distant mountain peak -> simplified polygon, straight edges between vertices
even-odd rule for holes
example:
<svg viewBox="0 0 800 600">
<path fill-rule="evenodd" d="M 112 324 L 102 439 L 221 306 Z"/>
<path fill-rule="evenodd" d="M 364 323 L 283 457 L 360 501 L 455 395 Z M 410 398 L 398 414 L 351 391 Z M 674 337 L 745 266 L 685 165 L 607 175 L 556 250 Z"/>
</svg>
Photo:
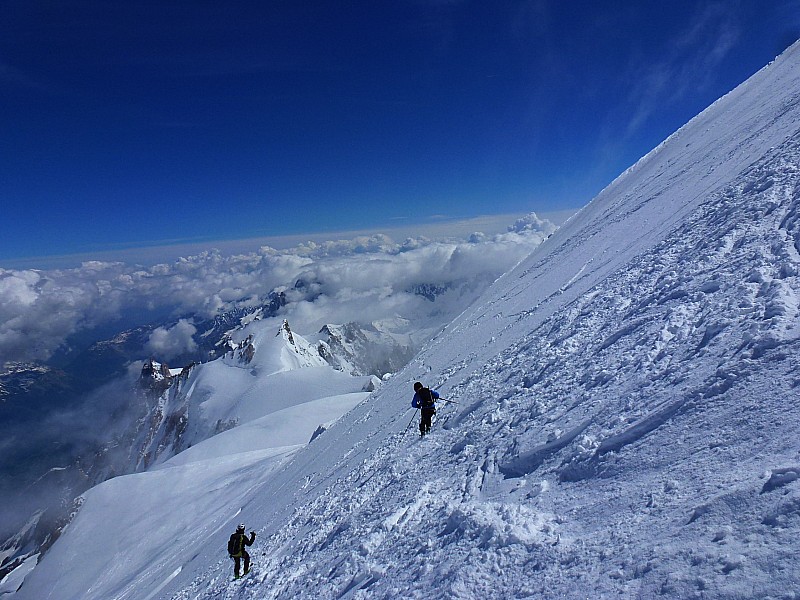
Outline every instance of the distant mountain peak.
<svg viewBox="0 0 800 600">
<path fill-rule="evenodd" d="M 287 319 L 284 319 L 282 324 L 279 330 L 277 335 L 283 335 L 284 337 L 290 344 L 295 345 L 295 343 L 291 328 Z"/>
</svg>

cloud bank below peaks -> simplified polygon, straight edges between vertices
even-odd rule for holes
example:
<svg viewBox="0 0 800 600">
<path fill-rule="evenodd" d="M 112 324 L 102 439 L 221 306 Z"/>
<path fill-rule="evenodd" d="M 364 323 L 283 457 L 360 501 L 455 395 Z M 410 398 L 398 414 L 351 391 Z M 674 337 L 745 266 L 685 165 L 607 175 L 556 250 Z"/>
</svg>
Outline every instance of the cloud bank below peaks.
<svg viewBox="0 0 800 600">
<path fill-rule="evenodd" d="M 282 251 L 264 245 L 256 252 L 225 256 L 215 249 L 148 268 L 119 262 L 85 261 L 79 268 L 47 270 L 0 270 L 0 364 L 10 361 L 46 361 L 76 335 L 115 323 L 126 327 L 163 323 L 169 318 L 184 317 L 170 327 L 156 327 L 149 340 L 147 350 L 163 356 L 176 355 L 194 348 L 192 317 L 207 318 L 233 308 L 259 305 L 271 291 L 283 292 L 288 303 L 280 310 L 298 332 L 311 333 L 327 323 L 368 322 L 387 320 L 415 322 L 417 327 L 436 326 L 446 323 L 495 280 L 525 257 L 557 227 L 533 213 L 511 225 L 505 233 L 489 236 L 477 232 L 461 240 L 434 241 L 423 237 L 409 238 L 400 243 L 382 234 L 328 242 L 308 242 Z"/>
</svg>

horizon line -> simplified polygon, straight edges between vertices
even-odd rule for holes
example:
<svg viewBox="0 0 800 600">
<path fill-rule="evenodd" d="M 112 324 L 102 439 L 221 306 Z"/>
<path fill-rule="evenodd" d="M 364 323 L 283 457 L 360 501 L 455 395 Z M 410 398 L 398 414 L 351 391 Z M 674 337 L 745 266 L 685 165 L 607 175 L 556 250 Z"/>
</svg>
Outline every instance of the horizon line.
<svg viewBox="0 0 800 600">
<path fill-rule="evenodd" d="M 15 270 L 45 270 L 80 267 L 84 263 L 93 261 L 151 265 L 167 262 L 209 251 L 216 250 L 229 255 L 258 251 L 262 246 L 269 246 L 278 250 L 293 248 L 305 242 L 326 242 L 382 234 L 394 239 L 390 233 L 406 238 L 424 236 L 439 240 L 476 233 L 495 234 L 504 232 L 516 219 L 534 212 L 540 217 L 560 225 L 581 207 L 542 212 L 530 211 L 477 216 L 444 218 L 440 215 L 424 217 L 422 224 L 410 225 L 394 224 L 389 226 L 346 230 L 309 232 L 294 234 L 255 236 L 239 238 L 217 239 L 188 238 L 184 241 L 174 240 L 145 241 L 117 248 L 61 254 L 47 254 L 22 257 L 0 258 L 0 269 Z M 413 217 L 404 217 L 409 220 Z"/>
</svg>

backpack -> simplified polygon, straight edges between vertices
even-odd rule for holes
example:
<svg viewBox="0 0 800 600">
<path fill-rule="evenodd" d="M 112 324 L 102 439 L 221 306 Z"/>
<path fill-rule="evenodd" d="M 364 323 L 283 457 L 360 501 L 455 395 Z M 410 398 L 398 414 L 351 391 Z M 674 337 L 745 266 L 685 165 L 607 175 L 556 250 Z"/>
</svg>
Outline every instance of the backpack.
<svg viewBox="0 0 800 600">
<path fill-rule="evenodd" d="M 420 407 L 423 409 L 435 409 L 435 402 L 430 389 L 425 387 L 422 388 L 417 391 L 420 401 Z"/>
<path fill-rule="evenodd" d="M 243 546 L 242 542 L 244 536 L 243 534 L 233 533 L 230 538 L 227 547 L 229 555 L 235 556 L 241 554 Z"/>
</svg>

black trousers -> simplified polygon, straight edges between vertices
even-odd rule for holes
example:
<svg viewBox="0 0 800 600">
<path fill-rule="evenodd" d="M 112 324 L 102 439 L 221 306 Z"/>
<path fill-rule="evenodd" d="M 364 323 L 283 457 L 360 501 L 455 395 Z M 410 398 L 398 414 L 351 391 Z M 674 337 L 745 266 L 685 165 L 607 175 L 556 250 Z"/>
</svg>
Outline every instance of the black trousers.
<svg viewBox="0 0 800 600">
<path fill-rule="evenodd" d="M 241 556 L 234 556 L 235 563 L 234 570 L 234 575 L 238 577 L 240 574 L 240 562 L 242 558 L 244 562 L 244 573 L 248 572 L 250 567 L 250 557 L 246 550 L 243 550 Z"/>
<path fill-rule="evenodd" d="M 431 428 L 431 423 L 432 417 L 435 413 L 435 408 L 423 408 L 420 410 L 421 414 L 421 418 L 419 426 L 420 432 L 422 434 L 429 432 Z"/>
</svg>

